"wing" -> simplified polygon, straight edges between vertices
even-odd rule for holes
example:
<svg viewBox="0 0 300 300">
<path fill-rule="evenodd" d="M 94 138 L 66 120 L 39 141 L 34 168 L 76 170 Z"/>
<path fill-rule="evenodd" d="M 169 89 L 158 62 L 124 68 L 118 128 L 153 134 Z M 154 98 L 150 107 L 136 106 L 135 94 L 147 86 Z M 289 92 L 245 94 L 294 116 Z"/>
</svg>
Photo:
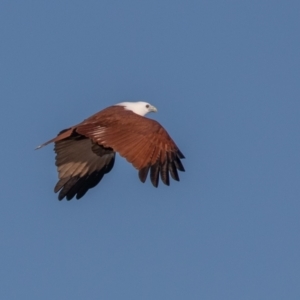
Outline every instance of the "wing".
<svg viewBox="0 0 300 300">
<path fill-rule="evenodd" d="M 55 141 L 56 163 L 59 175 L 59 180 L 54 189 L 55 193 L 59 192 L 58 200 L 62 200 L 65 196 L 67 200 L 71 200 L 75 195 L 78 200 L 91 188 L 95 187 L 101 180 L 105 174 L 110 172 L 113 167 L 115 159 L 115 153 L 111 148 L 107 148 L 94 143 L 89 139 L 74 132 L 68 137 L 59 141 L 59 135 L 57 136 L 58 141 Z M 64 130 L 61 134 L 65 134 Z"/>
<path fill-rule="evenodd" d="M 150 178 L 153 186 L 157 187 L 159 182 L 159 175 L 166 185 L 170 185 L 169 173 L 174 180 L 179 181 L 178 171 L 185 171 L 180 159 L 184 158 L 182 153 L 166 131 L 158 122 L 135 114 L 127 111 L 128 117 L 112 122 L 106 124 L 96 120 L 91 121 L 87 120 L 76 127 L 76 132 L 91 139 L 96 143 L 112 149 L 125 158 L 139 171 L 139 177 L 142 182 L 146 181 L 147 176 L 150 170 Z"/>
</svg>

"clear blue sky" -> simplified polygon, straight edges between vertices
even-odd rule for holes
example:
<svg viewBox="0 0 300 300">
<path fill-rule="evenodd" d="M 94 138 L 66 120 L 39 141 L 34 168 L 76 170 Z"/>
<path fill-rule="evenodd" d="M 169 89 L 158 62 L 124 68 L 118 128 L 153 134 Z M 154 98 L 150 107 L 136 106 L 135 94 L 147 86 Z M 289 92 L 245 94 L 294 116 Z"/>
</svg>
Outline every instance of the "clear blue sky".
<svg viewBox="0 0 300 300">
<path fill-rule="evenodd" d="M 262 299 L 300 299 L 300 138 L 300 74 L 299 1 L 53 1 L 3 1 L 0 5 L 1 146 L 0 273 L 0 299 L 69 299 L 173 299 L 245 300 Z M 144 99 L 157 107 L 159 113 L 148 115 L 161 123 L 169 132 L 185 155 L 186 172 L 181 174 L 181 181 L 154 189 L 149 182 L 141 184 L 134 168 L 118 156 L 113 171 L 81 200 L 59 201 L 53 191 L 57 178 L 52 145 L 38 151 L 32 149 L 56 135 L 58 131 L 79 122 L 102 108 L 118 102 Z"/>
</svg>

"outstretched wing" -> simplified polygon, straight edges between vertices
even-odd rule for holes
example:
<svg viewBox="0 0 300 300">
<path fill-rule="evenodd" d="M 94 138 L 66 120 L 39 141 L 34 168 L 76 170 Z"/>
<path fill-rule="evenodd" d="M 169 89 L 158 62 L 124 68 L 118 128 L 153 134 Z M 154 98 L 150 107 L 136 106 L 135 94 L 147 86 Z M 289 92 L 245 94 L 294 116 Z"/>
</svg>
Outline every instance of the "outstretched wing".
<svg viewBox="0 0 300 300">
<path fill-rule="evenodd" d="M 91 188 L 95 187 L 101 180 L 106 173 L 110 172 L 113 167 L 115 159 L 115 152 L 110 148 L 106 148 L 100 145 L 94 143 L 89 139 L 73 132 L 71 136 L 61 140 L 55 141 L 56 163 L 59 175 L 59 179 L 53 191 L 59 192 L 58 200 L 62 200 L 65 196 L 67 200 L 71 200 L 75 195 L 78 200 Z"/>
<path fill-rule="evenodd" d="M 94 142 L 103 146 L 111 148 L 125 158 L 139 171 L 139 178 L 144 183 L 150 169 L 150 178 L 153 185 L 157 188 L 159 181 L 159 175 L 166 185 L 170 185 L 169 173 L 174 180 L 179 181 L 178 171 L 185 171 L 180 159 L 184 158 L 182 153 L 166 131 L 159 123 L 153 120 L 125 111 L 126 116 L 122 121 L 105 124 L 96 121 L 90 122 L 87 120 L 75 128 L 76 132 L 89 138 Z"/>
</svg>

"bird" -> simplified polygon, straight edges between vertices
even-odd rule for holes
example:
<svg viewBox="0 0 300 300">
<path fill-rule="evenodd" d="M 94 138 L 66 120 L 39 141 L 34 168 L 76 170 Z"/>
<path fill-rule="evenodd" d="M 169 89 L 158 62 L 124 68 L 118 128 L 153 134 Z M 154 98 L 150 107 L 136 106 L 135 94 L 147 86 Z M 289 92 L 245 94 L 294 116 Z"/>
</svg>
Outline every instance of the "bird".
<svg viewBox="0 0 300 300">
<path fill-rule="evenodd" d="M 56 155 L 55 160 L 59 179 L 53 190 L 58 194 L 59 201 L 65 199 L 69 200 L 82 198 L 88 190 L 94 187 L 102 180 L 103 176 L 111 171 L 114 166 L 116 153 L 123 157 L 137 169 L 140 181 L 144 183 L 150 170 L 150 179 L 154 187 L 158 187 L 159 177 L 165 185 L 170 186 L 170 175 L 175 181 L 179 181 L 178 170 L 184 172 L 185 170 L 181 161 L 184 156 L 163 126 L 155 120 L 145 117 L 146 113 L 157 112 L 157 108 L 147 102 L 140 101 L 136 102 L 123 102 L 108 107 L 98 112 L 76 125 L 60 131 L 57 136 L 37 147 L 39 149 L 53 142 Z"/>
</svg>

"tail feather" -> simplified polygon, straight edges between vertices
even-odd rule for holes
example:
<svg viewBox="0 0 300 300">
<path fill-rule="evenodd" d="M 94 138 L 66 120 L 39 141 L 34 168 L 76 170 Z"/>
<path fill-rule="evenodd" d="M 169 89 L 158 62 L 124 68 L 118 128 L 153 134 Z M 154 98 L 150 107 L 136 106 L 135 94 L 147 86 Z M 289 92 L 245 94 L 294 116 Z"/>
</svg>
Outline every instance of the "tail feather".
<svg viewBox="0 0 300 300">
<path fill-rule="evenodd" d="M 56 142 L 66 138 L 70 136 L 73 132 L 74 128 L 72 128 L 74 127 L 63 130 L 54 138 L 36 147 L 35 150 L 37 150 L 53 142 Z"/>
</svg>

